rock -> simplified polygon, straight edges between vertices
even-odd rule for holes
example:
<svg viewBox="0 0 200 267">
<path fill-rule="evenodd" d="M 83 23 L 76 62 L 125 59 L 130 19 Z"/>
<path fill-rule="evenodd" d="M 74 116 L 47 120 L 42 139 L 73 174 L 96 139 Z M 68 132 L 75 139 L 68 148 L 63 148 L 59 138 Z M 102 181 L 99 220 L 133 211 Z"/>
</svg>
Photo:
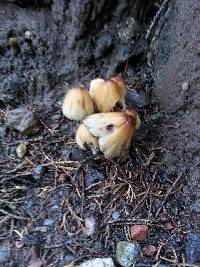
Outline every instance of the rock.
<svg viewBox="0 0 200 267">
<path fill-rule="evenodd" d="M 25 155 L 27 152 L 27 143 L 22 143 L 18 145 L 16 149 L 16 154 L 19 159 L 22 159 Z"/>
<path fill-rule="evenodd" d="M 117 211 L 112 212 L 112 216 L 111 214 L 113 220 L 116 220 L 120 218 L 120 213 Z"/>
<path fill-rule="evenodd" d="M 189 83 L 186 81 L 183 82 L 181 88 L 182 86 L 182 93 L 185 93 L 189 88 Z"/>
<path fill-rule="evenodd" d="M 32 37 L 32 32 L 30 31 L 26 31 L 24 35 L 26 37 L 24 38 L 30 40 Z"/>
<path fill-rule="evenodd" d="M 7 122 L 8 126 L 15 129 L 21 133 L 24 134 L 28 135 L 32 135 L 38 133 L 39 129 L 39 122 L 38 120 L 32 112 L 25 107 L 23 108 L 19 108 L 12 110 L 8 112 Z"/>
<path fill-rule="evenodd" d="M 149 134 L 149 130 L 147 126 L 142 123 L 139 129 L 137 130 L 136 131 L 134 139 L 135 142 L 142 142 L 142 141 L 146 140 Z"/>
<path fill-rule="evenodd" d="M 68 146 L 64 145 L 61 147 L 61 156 L 62 160 L 66 160 L 69 159 L 70 151 L 67 147 Z"/>
<path fill-rule="evenodd" d="M 35 180 L 40 180 L 43 176 L 45 172 L 45 167 L 39 164 L 39 165 L 36 166 L 33 172 L 32 176 L 34 179 Z"/>
<path fill-rule="evenodd" d="M 140 254 L 140 246 L 136 243 L 131 243 L 127 241 L 121 241 L 117 243 L 116 253 L 116 257 L 119 264 L 125 267 L 133 266 L 136 261 L 138 258 Z"/>
<path fill-rule="evenodd" d="M 29 262 L 28 267 L 42 267 L 44 263 L 43 261 L 39 259 L 34 259 L 36 260 L 31 260 L 33 261 Z"/>
<path fill-rule="evenodd" d="M 74 145 L 76 146 L 73 146 L 70 156 L 70 159 L 74 161 L 82 161 L 88 157 L 92 156 L 92 152 L 88 150 L 84 151 L 78 148 L 78 146 Z"/>
<path fill-rule="evenodd" d="M 65 264 L 68 264 L 74 261 L 75 260 L 75 256 L 74 256 L 70 254 L 69 255 L 65 255 L 64 258 Z"/>
<path fill-rule="evenodd" d="M 105 181 L 106 178 L 105 177 L 101 172 L 98 172 L 98 171 L 94 169 L 90 169 L 89 171 L 90 172 L 85 175 L 84 183 L 86 188 L 87 188 L 93 184 L 97 183 L 101 181 Z"/>
<path fill-rule="evenodd" d="M 85 220 L 85 235 L 90 236 L 94 235 L 96 230 L 96 221 L 95 217 L 91 216 L 90 217 L 86 217 Z"/>
<path fill-rule="evenodd" d="M 44 226 L 52 226 L 54 223 L 55 222 L 51 219 L 45 219 L 43 223 Z"/>
<path fill-rule="evenodd" d="M 9 250 L 7 246 L 2 244 L 1 246 L 0 244 L 0 263 L 3 263 L 7 261 L 9 257 Z"/>
<path fill-rule="evenodd" d="M 127 106 L 127 107 L 134 108 L 141 108 L 147 106 L 149 103 L 149 99 L 147 95 L 143 92 L 138 93 L 136 90 L 127 90 L 126 97 L 125 95 L 125 99 Z"/>
<path fill-rule="evenodd" d="M 155 253 L 157 250 L 157 248 L 153 245 L 147 245 L 142 249 L 142 252 L 145 256 L 149 257 L 153 257 Z"/>
<path fill-rule="evenodd" d="M 0 123 L 0 145 L 2 143 L 6 135 L 6 128 L 2 125 Z"/>
<path fill-rule="evenodd" d="M 148 235 L 148 226 L 146 225 L 133 225 L 130 230 L 131 234 L 131 236 L 132 240 L 137 241 L 141 241 L 146 239 Z"/>
<path fill-rule="evenodd" d="M 76 267 L 95 267 L 93 266 L 98 267 L 115 267 L 115 266 L 113 262 L 112 258 L 98 258 L 90 260 L 89 260 L 83 263 L 82 263 Z"/>
<path fill-rule="evenodd" d="M 190 234 L 187 236 L 186 245 L 186 262 L 188 263 L 195 264 L 200 263 L 200 233 L 193 233 L 195 234 Z"/>
<path fill-rule="evenodd" d="M 153 113 L 149 118 L 150 123 L 154 126 L 160 123 L 161 122 L 162 114 L 158 112 L 157 113 Z"/>
</svg>

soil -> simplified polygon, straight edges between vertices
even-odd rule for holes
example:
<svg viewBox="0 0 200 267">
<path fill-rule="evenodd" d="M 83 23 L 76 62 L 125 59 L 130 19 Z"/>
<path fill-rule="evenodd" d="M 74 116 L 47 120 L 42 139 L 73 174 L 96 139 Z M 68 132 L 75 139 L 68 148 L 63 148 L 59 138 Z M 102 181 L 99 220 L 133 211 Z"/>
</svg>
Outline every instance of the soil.
<svg viewBox="0 0 200 267">
<path fill-rule="evenodd" d="M 185 243 L 188 233 L 199 231 L 199 130 L 199 56 L 198 45 L 199 5 L 196 0 L 190 1 L 184 0 L 164 1 L 163 8 L 159 1 L 114 1 L 63 1 L 33 0 L 28 3 L 22 0 L 0 1 L 0 59 L 0 111 L 1 115 L 0 134 L 1 149 L 0 162 L 1 166 L 0 181 L 0 233 L 1 243 L 8 252 L 1 266 L 27 266 L 31 259 L 41 258 L 45 266 L 63 266 L 69 263 L 77 264 L 91 258 L 105 256 L 115 257 L 116 242 L 124 240 L 131 240 L 130 227 L 136 224 L 146 224 L 149 228 L 149 235 L 145 240 L 139 242 L 142 248 L 148 245 L 154 245 L 158 251 L 150 258 L 142 254 L 138 262 L 153 263 L 160 261 L 167 264 L 181 262 L 186 258 Z M 93 156 L 88 152 L 84 153 L 77 148 L 74 139 L 75 131 L 78 124 L 64 118 L 61 112 L 61 107 L 64 94 L 71 84 L 82 83 L 88 87 L 90 80 L 96 77 L 107 78 L 115 74 L 122 74 L 129 89 L 137 91 L 138 102 L 130 101 L 131 93 L 127 102 L 135 107 L 139 113 L 143 122 L 128 156 L 114 160 L 107 160 L 101 155 Z M 32 136 L 23 135 L 7 126 L 8 110 L 26 106 L 32 111 L 40 123 L 40 131 Z M 16 147 L 23 142 L 28 142 L 28 152 L 22 160 L 16 158 Z M 96 222 L 96 229 L 92 236 L 87 236 L 85 223 L 91 216 Z M 157 17 L 147 41 L 145 36 L 156 13 Z M 17 37 L 17 46 L 9 43 L 9 37 Z M 31 32 L 31 39 L 24 38 L 26 30 Z M 158 17 L 158 9 L 162 11 Z"/>
</svg>

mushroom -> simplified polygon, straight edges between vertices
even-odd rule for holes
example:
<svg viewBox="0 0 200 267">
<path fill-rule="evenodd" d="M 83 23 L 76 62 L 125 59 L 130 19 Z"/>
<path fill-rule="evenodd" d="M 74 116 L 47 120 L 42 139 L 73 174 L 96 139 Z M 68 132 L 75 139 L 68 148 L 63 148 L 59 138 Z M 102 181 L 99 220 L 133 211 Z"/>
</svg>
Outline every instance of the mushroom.
<svg viewBox="0 0 200 267">
<path fill-rule="evenodd" d="M 94 107 L 92 99 L 89 93 L 85 87 L 81 85 L 77 86 L 70 89 L 65 96 L 63 103 L 62 109 L 64 116 L 72 120 L 80 121 L 88 115 L 94 113 Z"/>
<path fill-rule="evenodd" d="M 119 111 L 124 110 L 126 106 L 125 103 L 124 95 L 121 94 L 117 83 L 111 80 L 104 81 L 103 79 L 99 79 L 92 80 L 90 84 L 90 94 L 94 102 L 97 111 L 102 112 L 106 112 Z"/>
<path fill-rule="evenodd" d="M 117 76 L 113 76 L 115 77 L 111 77 L 110 80 L 116 82 L 116 84 L 117 84 L 121 94 L 124 96 L 125 96 L 127 89 L 123 79 L 121 78 L 123 77 Z"/>
<path fill-rule="evenodd" d="M 123 112 L 113 112 L 94 114 L 87 117 L 83 122 L 88 129 L 94 136 L 99 138 L 98 143 L 99 141 L 99 148 L 101 152 L 103 152 L 106 158 L 113 158 L 126 155 L 128 153 L 135 130 L 140 126 L 140 120 L 138 115 L 135 111 L 127 110 Z"/>
<path fill-rule="evenodd" d="M 95 136 L 90 133 L 88 129 L 84 124 L 80 124 L 76 132 L 76 142 L 78 145 L 82 150 L 87 150 L 85 149 L 90 148 L 93 153 L 93 154 L 97 154 L 96 153 L 98 149 L 98 140 Z"/>
</svg>

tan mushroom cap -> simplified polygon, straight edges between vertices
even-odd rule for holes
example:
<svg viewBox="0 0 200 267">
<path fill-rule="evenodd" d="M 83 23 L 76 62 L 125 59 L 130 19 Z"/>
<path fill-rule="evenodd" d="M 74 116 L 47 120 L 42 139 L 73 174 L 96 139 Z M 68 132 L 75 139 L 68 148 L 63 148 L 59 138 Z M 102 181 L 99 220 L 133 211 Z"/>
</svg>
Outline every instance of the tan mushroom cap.
<svg viewBox="0 0 200 267">
<path fill-rule="evenodd" d="M 85 125 L 93 135 L 99 138 L 99 147 L 101 152 L 103 152 L 106 158 L 113 158 L 126 155 L 127 154 L 136 128 L 137 122 L 137 118 L 138 116 L 136 112 L 128 111 L 123 112 L 113 112 L 94 114 L 87 117 L 83 122 Z"/>
<path fill-rule="evenodd" d="M 98 141 L 97 137 L 96 137 L 92 134 L 91 133 L 88 129 L 84 124 L 80 124 L 76 132 L 76 142 L 78 145 L 82 150 L 86 150 L 87 147 L 90 147 L 93 153 L 97 151 L 98 149 Z"/>
<path fill-rule="evenodd" d="M 85 87 L 83 86 L 77 86 L 70 89 L 65 96 L 62 109 L 64 116 L 72 120 L 80 121 L 81 120 L 85 118 L 86 116 L 94 113 L 94 107 L 92 99 L 89 93 Z"/>
<path fill-rule="evenodd" d="M 119 111 L 124 110 L 126 106 L 124 97 L 120 92 L 120 91 L 116 82 L 110 80 L 106 81 L 102 80 L 104 79 L 99 79 L 92 80 L 90 84 L 90 94 L 94 102 L 97 111 L 102 112 L 106 112 Z"/>
</svg>

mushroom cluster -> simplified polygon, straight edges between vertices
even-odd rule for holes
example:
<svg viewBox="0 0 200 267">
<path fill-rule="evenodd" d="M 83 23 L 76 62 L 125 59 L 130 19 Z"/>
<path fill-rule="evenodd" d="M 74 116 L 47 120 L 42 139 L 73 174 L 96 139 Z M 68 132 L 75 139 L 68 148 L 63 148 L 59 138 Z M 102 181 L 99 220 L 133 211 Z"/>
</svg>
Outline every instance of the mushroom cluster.
<svg viewBox="0 0 200 267">
<path fill-rule="evenodd" d="M 91 81 L 89 91 L 82 85 L 71 88 L 65 96 L 63 103 L 63 115 L 71 120 L 82 121 L 77 130 L 76 135 L 76 141 L 81 150 L 85 150 L 89 148 L 95 155 L 99 149 L 106 158 L 113 158 L 126 155 L 128 152 L 136 129 L 140 128 L 140 119 L 138 113 L 134 110 L 126 109 L 125 98 L 126 90 L 126 86 L 123 80 L 120 76 L 110 77 L 110 80 L 96 79 Z"/>
</svg>

